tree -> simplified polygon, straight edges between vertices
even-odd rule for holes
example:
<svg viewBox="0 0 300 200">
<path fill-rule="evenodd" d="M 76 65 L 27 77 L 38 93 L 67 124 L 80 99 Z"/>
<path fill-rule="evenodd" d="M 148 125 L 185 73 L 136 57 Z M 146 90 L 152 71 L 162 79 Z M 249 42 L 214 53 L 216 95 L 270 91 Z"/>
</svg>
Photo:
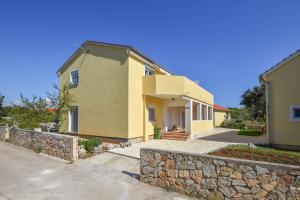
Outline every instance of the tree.
<svg viewBox="0 0 300 200">
<path fill-rule="evenodd" d="M 49 106 L 52 108 L 54 108 L 54 112 L 53 121 L 57 123 L 58 127 L 62 127 L 61 126 L 66 119 L 67 117 L 67 113 L 69 112 L 71 104 L 72 104 L 74 97 L 70 92 L 70 84 L 64 84 L 60 89 L 57 85 L 53 85 L 53 87 L 55 90 L 55 91 L 51 93 L 47 93 L 48 98 L 49 102 Z"/>
<path fill-rule="evenodd" d="M 20 105 L 13 105 L 11 110 L 11 114 L 13 118 L 13 120 L 17 122 L 20 128 L 27 128 L 31 129 L 39 127 L 41 123 L 55 122 L 59 128 L 65 119 L 71 103 L 73 98 L 69 91 L 70 86 L 67 84 L 63 85 L 61 89 L 57 86 L 53 85 L 55 91 L 52 93 L 47 93 L 47 98 L 37 97 L 36 95 L 31 98 L 24 97 L 22 93 L 20 96 Z M 50 107 L 55 112 L 49 112 Z"/>
<path fill-rule="evenodd" d="M 0 92 L 0 117 L 3 117 L 5 115 L 3 107 L 3 104 L 5 96 L 2 96 Z"/>
<path fill-rule="evenodd" d="M 50 122 L 52 119 L 51 114 L 48 112 L 47 107 L 47 101 L 41 97 L 37 97 L 36 95 L 31 98 L 24 97 L 22 93 L 20 96 L 20 105 L 13 105 L 13 107 L 11 111 L 12 116 L 14 121 L 17 122 L 20 128 L 27 128 L 31 129 L 40 127 L 40 123 Z"/>
<path fill-rule="evenodd" d="M 265 86 L 263 85 L 259 85 L 261 86 L 255 86 L 251 91 L 250 89 L 246 90 L 242 96 L 241 97 L 242 99 L 240 104 L 244 106 L 244 109 L 248 110 L 251 115 L 251 119 L 254 120 L 259 120 L 257 121 L 265 120 L 266 109 L 265 92 Z"/>
<path fill-rule="evenodd" d="M 243 108 L 228 108 L 230 111 L 230 118 L 238 122 L 241 122 L 246 121 L 251 119 L 251 114 L 247 109 Z"/>
</svg>

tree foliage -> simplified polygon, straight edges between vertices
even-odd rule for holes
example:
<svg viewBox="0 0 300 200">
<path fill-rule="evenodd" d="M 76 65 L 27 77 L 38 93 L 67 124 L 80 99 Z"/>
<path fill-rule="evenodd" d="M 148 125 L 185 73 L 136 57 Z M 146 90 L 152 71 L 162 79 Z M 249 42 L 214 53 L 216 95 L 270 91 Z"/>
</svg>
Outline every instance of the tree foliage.
<svg viewBox="0 0 300 200">
<path fill-rule="evenodd" d="M 47 93 L 47 98 L 38 97 L 35 95 L 31 98 L 24 97 L 22 93 L 20 96 L 20 105 L 14 105 L 11 109 L 10 115 L 20 128 L 27 128 L 31 129 L 40 127 L 41 122 L 42 123 L 55 122 L 60 126 L 65 118 L 68 111 L 73 98 L 69 91 L 69 84 L 63 85 L 61 89 L 55 85 L 53 87 L 55 91 L 51 93 Z M 54 112 L 48 112 L 50 107 Z"/>
<path fill-rule="evenodd" d="M 3 106 L 3 104 L 5 96 L 3 96 L 0 92 L 0 117 L 3 117 L 5 114 Z"/>
<path fill-rule="evenodd" d="M 250 113 L 250 119 L 252 120 L 263 121 L 265 120 L 266 108 L 265 93 L 265 89 L 264 85 L 259 85 L 261 86 L 255 86 L 251 91 L 250 89 L 246 90 L 242 96 L 241 97 L 242 99 L 240 104 L 243 106 L 246 111 Z"/>
<path fill-rule="evenodd" d="M 70 92 L 70 84 L 64 84 L 60 89 L 57 85 L 53 85 L 53 87 L 55 90 L 54 92 L 50 93 L 47 94 L 49 102 L 49 107 L 54 108 L 54 112 L 53 121 L 57 123 L 59 127 L 61 126 L 64 121 L 65 121 L 71 105 L 73 101 L 74 97 Z"/>
</svg>

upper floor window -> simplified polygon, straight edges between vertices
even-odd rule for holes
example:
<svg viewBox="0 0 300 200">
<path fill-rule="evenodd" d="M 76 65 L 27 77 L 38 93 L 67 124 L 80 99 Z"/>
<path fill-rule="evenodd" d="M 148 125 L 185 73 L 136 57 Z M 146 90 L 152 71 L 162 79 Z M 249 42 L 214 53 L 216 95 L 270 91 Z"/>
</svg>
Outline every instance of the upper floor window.
<svg viewBox="0 0 300 200">
<path fill-rule="evenodd" d="M 72 70 L 70 79 L 71 85 L 78 85 L 79 83 L 79 71 L 77 70 L 73 71 Z"/>
<path fill-rule="evenodd" d="M 300 105 L 292 105 L 294 106 L 290 106 L 290 120 L 293 121 L 300 121 Z"/>
<path fill-rule="evenodd" d="M 145 66 L 145 76 L 149 76 L 154 74 L 154 70 L 147 66 Z"/>
</svg>

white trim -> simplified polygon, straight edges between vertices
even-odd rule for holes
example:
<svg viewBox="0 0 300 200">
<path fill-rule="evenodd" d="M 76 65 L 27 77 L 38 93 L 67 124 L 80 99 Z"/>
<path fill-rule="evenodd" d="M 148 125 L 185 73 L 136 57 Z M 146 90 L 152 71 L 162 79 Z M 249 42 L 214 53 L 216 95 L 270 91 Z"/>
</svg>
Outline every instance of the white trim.
<svg viewBox="0 0 300 200">
<path fill-rule="evenodd" d="M 294 118 L 294 109 L 300 109 L 300 105 L 292 105 L 289 107 L 290 121 L 297 122 L 299 121 L 300 123 L 300 117 L 298 118 Z"/>
<path fill-rule="evenodd" d="M 80 131 L 79 126 L 79 118 L 80 120 L 79 113 L 79 106 L 71 106 L 68 113 L 68 129 L 69 133 L 75 133 L 79 134 L 79 129 Z M 78 119 L 77 130 L 78 128 L 77 132 L 74 132 L 70 129 L 72 129 L 71 124 L 71 109 L 74 107 L 78 108 L 77 109 L 77 113 L 78 111 L 77 115 Z"/>
<path fill-rule="evenodd" d="M 70 72 L 70 83 L 72 86 L 76 86 L 79 85 L 79 69 L 77 69 Z M 77 81 L 77 82 L 75 85 L 73 82 L 72 73 L 77 71 L 78 76 Z"/>
<path fill-rule="evenodd" d="M 298 50 L 292 54 L 277 64 L 262 74 L 261 75 L 262 77 L 266 77 L 267 76 L 271 73 L 279 68 L 283 65 L 290 61 L 291 60 L 299 55 L 300 55 L 300 51 Z"/>
<path fill-rule="evenodd" d="M 68 117 L 68 132 L 71 132 L 71 111 L 69 108 Z"/>
</svg>

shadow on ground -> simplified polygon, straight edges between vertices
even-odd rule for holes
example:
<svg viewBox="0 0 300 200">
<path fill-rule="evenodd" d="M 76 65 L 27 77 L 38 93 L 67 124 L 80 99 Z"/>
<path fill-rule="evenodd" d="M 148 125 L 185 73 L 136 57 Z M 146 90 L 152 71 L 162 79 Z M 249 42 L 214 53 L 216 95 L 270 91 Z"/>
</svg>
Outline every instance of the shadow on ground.
<svg viewBox="0 0 300 200">
<path fill-rule="evenodd" d="M 220 142 L 237 143 L 248 143 L 250 142 L 254 144 L 263 144 L 267 143 L 267 138 L 266 134 L 264 134 L 260 136 L 246 136 L 238 135 L 238 133 L 237 131 L 229 130 L 231 131 L 227 131 L 217 134 L 211 135 L 198 138 L 196 139 L 201 140 L 216 141 Z"/>
</svg>

